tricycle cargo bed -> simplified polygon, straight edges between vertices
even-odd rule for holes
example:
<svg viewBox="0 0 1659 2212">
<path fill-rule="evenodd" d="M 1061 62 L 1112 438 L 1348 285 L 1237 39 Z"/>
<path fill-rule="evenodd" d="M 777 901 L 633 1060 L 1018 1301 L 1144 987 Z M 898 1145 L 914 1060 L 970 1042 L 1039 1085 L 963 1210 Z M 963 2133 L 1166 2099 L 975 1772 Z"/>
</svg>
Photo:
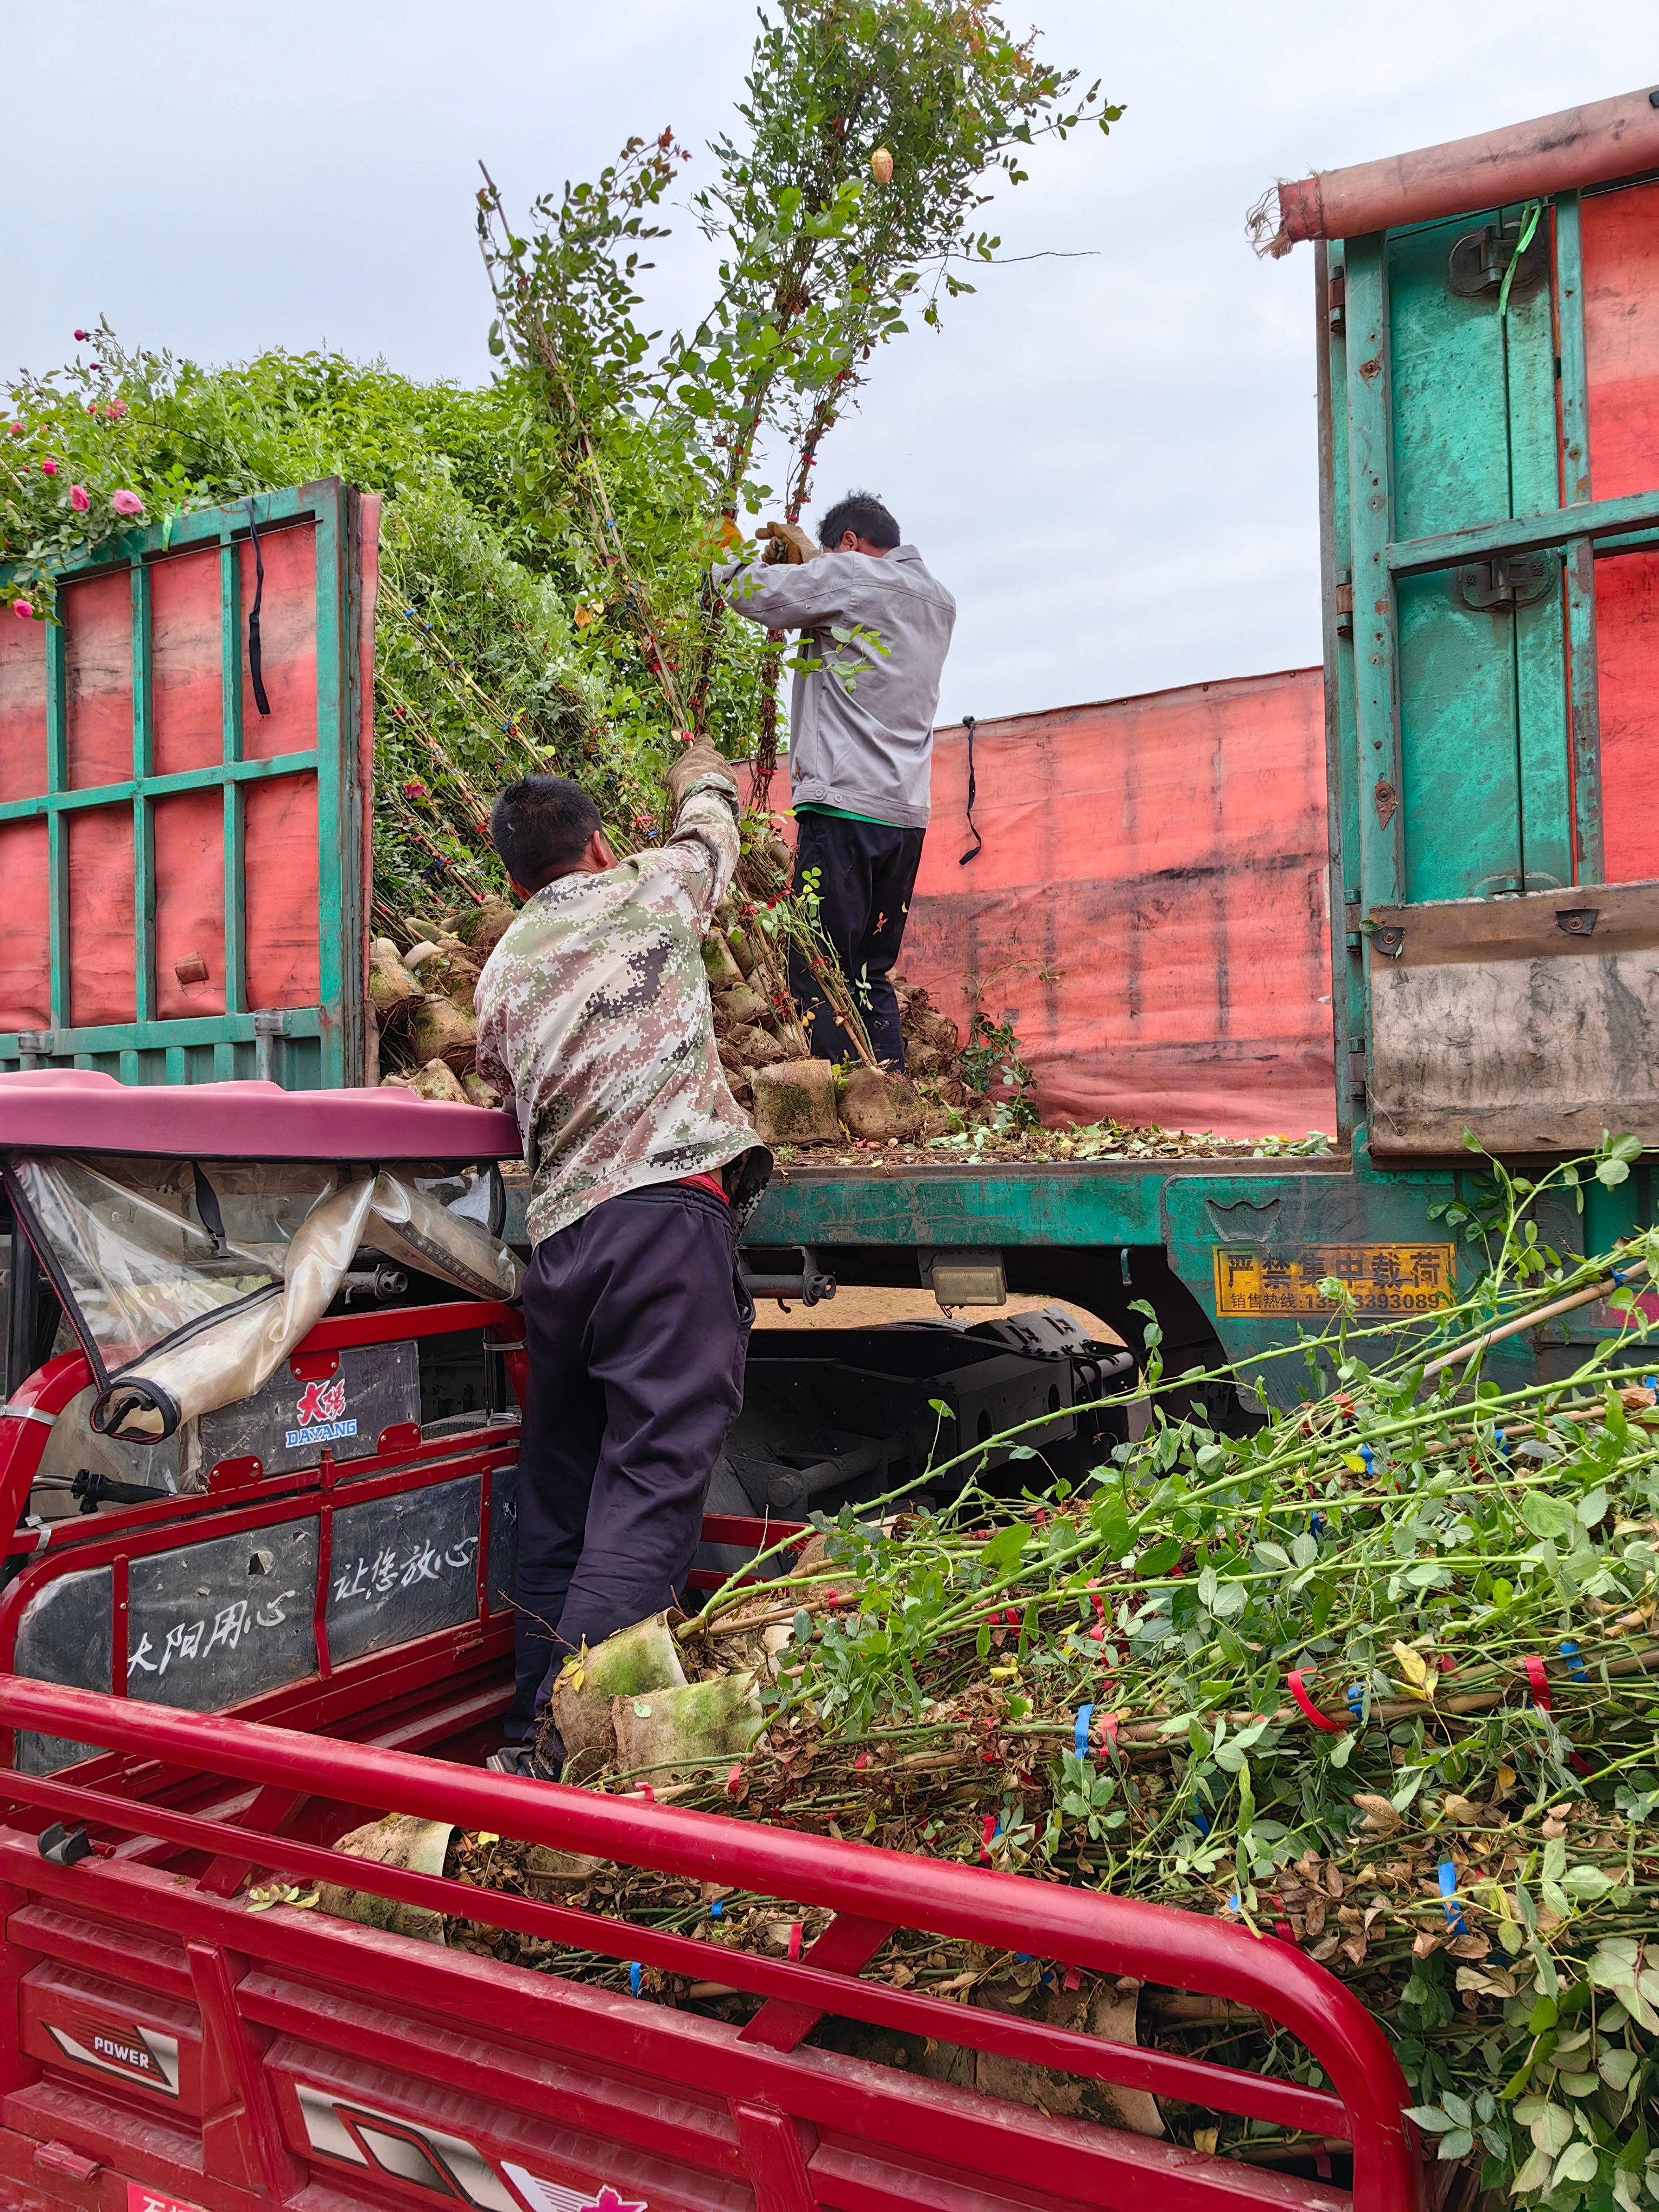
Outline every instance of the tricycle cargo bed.
<svg viewBox="0 0 1659 2212">
<path fill-rule="evenodd" d="M 0 1077 L 0 1148 L 13 1229 L 7 1400 L 0 1413 L 0 2194 L 32 2212 L 333 2212 L 447 2202 L 500 2212 L 1066 2211 L 1160 2203 L 1414 2212 L 1421 2183 L 1399 2074 L 1376 2022 L 1296 1946 L 1193 1914 L 629 1797 L 482 1772 L 513 1696 L 514 1494 L 526 1352 L 499 1160 L 517 1149 L 509 1117 L 410 1101 L 204 1085 L 169 1108 L 175 1159 L 151 1109 L 95 1073 Z M 927 1475 L 938 1405 L 983 1441 L 1013 1419 L 1049 1454 L 1097 1460 L 1133 1358 L 1057 1312 L 766 1338 L 721 1468 L 695 1589 L 804 1534 L 805 1508 Z M 1092 1992 L 1127 1980 L 1257 2008 L 1307 2047 L 1306 2081 L 1241 2072 L 1103 2028 L 1090 2034 L 863 1975 L 906 1931 L 1033 1958 Z M 649 1924 L 559 1893 L 555 1858 L 514 1894 L 455 1878 L 335 1851 L 361 1826 L 388 1813 L 687 1885 L 688 1912 Z M 1291 2130 L 1291 2162 L 1352 2165 L 1352 2197 L 1333 2180 L 1215 2157 L 1134 2129 L 1156 2095 Z M 747 1948 L 708 1907 L 734 1892 L 776 1903 L 794 1932 L 774 1949 Z M 1054 2115 L 1008 2088 L 1068 2076 L 1076 2110 Z M 938 2050 L 963 2054 L 969 2087 L 902 2062 Z M 808 1253 L 796 1252 L 772 1280 L 823 1287 Z M 934 1256 L 936 1291 L 988 1273 Z M 489 1928 L 515 1937 L 514 1963 L 477 1954 Z M 426 1914 L 398 1930 L 363 1894 Z M 596 1960 L 627 1987 L 592 1986 Z"/>
<path fill-rule="evenodd" d="M 5 2051 L 0 2164 L 30 2206 L 200 2206 L 211 2212 L 455 2203 L 510 2212 L 646 2205 L 653 2212 L 770 2212 L 1115 2209 L 1261 2205 L 1296 2212 L 1414 2212 L 1422 2178 L 1387 2040 L 1358 2002 L 1292 1946 L 1190 1914 L 658 1805 L 475 1772 L 452 1762 L 461 1711 L 361 1716 L 352 1741 L 327 1741 L 297 1709 L 281 1729 L 11 1680 L 0 1687 L 0 1718 L 15 1728 L 108 1746 L 71 1775 L 5 1783 L 0 1875 L 9 1885 L 5 1960 L 20 2041 Z M 261 1911 L 243 1885 L 274 1874 L 311 1887 L 343 1871 L 327 1844 L 366 1814 L 390 1808 L 832 1914 L 804 1956 L 775 1957 L 384 1866 L 348 1862 L 358 1887 L 464 1920 L 488 1919 L 546 1940 L 550 1969 L 538 1973 L 280 1904 Z M 1319 2090 L 861 1981 L 859 1968 L 900 1928 L 1039 1954 L 1059 1968 L 1156 1983 L 1259 2008 L 1308 2047 L 1332 2086 Z M 1262 2119 L 1352 2148 L 1352 2191 L 1042 2112 L 807 2045 L 825 2014 Z M 637 1996 L 581 1986 L 557 1972 L 560 1944 L 701 1982 L 710 1977 L 763 2000 L 743 2027 Z M 378 1748 L 376 1734 L 441 1754 Z"/>
</svg>

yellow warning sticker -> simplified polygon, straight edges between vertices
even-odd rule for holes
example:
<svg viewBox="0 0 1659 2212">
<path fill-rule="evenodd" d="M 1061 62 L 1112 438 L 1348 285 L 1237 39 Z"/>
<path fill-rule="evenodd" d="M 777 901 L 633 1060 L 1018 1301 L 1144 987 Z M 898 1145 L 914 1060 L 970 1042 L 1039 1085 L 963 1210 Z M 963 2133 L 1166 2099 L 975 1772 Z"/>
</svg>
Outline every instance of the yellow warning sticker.
<svg viewBox="0 0 1659 2212">
<path fill-rule="evenodd" d="M 1233 1246 L 1218 1247 L 1214 1255 L 1217 1311 L 1223 1316 L 1326 1314 L 1335 1310 L 1335 1302 L 1319 1290 L 1322 1280 L 1335 1278 L 1346 1285 L 1359 1311 L 1369 1314 L 1426 1313 L 1452 1302 L 1455 1293 L 1454 1247 L 1450 1244 L 1314 1244 L 1287 1251 Z"/>
</svg>

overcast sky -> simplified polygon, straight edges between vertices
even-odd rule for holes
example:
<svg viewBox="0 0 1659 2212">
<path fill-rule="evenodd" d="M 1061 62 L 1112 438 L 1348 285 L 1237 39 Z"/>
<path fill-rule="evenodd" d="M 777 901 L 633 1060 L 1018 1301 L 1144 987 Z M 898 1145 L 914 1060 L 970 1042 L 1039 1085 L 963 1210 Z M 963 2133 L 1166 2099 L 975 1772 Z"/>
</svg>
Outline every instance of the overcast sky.
<svg viewBox="0 0 1659 2212">
<path fill-rule="evenodd" d="M 1024 0 L 1006 18 L 1040 23 L 1048 58 L 1100 77 L 1127 112 L 1111 134 L 1043 148 L 997 218 L 1008 254 L 1088 253 L 989 270 L 937 336 L 920 329 L 881 362 L 861 414 L 836 430 L 818 476 L 830 495 L 854 483 L 878 489 L 961 605 L 940 716 L 994 715 L 1313 662 L 1319 657 L 1311 247 L 1263 265 L 1245 244 L 1243 211 L 1272 179 L 1401 151 L 1659 81 L 1659 21 L 1651 1 L 1399 0 L 1380 15 L 1325 0 L 1188 0 L 1181 7 Z M 755 25 L 747 0 L 503 0 L 467 9 L 429 0 L 286 0 L 273 10 L 200 0 L 0 0 L 6 80 L 7 220 L 0 234 L 0 364 L 46 368 L 72 350 L 72 328 L 106 313 L 125 339 L 216 361 L 326 344 L 420 375 L 483 378 L 489 310 L 473 236 L 472 196 L 482 155 L 514 204 L 598 167 L 626 136 L 669 125 L 696 149 L 726 123 Z M 660 303 L 669 322 L 696 313 L 702 273 L 689 241 Z"/>
</svg>

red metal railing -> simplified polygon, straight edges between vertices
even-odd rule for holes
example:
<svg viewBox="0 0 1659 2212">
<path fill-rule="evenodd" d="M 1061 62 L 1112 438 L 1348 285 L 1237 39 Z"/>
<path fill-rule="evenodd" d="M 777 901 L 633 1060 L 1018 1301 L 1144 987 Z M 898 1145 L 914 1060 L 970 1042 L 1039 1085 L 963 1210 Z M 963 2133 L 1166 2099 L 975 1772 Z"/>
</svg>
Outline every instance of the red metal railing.
<svg viewBox="0 0 1659 2212">
<path fill-rule="evenodd" d="M 375 1806 L 830 1910 L 836 1917 L 799 1963 L 745 1954 L 711 1941 L 356 1862 L 352 1883 L 408 1903 L 754 1993 L 768 2002 L 736 2039 L 766 2079 L 773 2103 L 809 2122 L 850 2124 L 835 2082 L 792 2053 L 824 2013 L 1352 2142 L 1354 2212 L 1419 2212 L 1423 2186 L 1400 2072 L 1381 2027 L 1347 1990 L 1292 1946 L 1190 1913 L 576 1789 L 539 1784 L 285 1730 L 8 1678 L 0 1679 L 0 1721 L 164 1763 L 359 1808 Z M 1031 1955 L 1101 1974 L 1127 1975 L 1255 2007 L 1297 2036 L 1325 2072 L 1328 2091 L 954 2004 L 857 1978 L 860 1967 L 899 1926 Z M 57 1778 L 9 1776 L 0 1781 L 0 1797 L 104 1832 L 141 1837 L 310 1881 L 341 1879 L 342 1861 L 325 1849 Z M 1045 2172 L 1056 2193 L 1086 2203 L 1120 2202 L 1126 2164 L 1158 2179 L 1161 2207 L 1287 2202 L 1285 2180 L 1109 2130 L 1046 2122 Z M 864 2067 L 855 2123 L 862 2139 L 1024 2179 L 1030 2165 L 1006 2118 L 981 2136 L 959 2108 L 927 2117 L 928 2085 Z M 628 2008 L 627 2049 L 684 2082 L 735 2039 L 729 2027 L 515 1970 L 495 1968 L 526 1990 L 518 2017 L 530 2033 L 536 1995 L 556 1984 L 565 2039 L 574 2006 L 600 2048 L 619 2004 Z M 325 1973 L 340 1926 L 282 1912 L 235 1919 L 234 1942 L 256 1954 L 277 1933 L 281 1960 Z M 469 2016 L 454 1956 L 380 1937 L 391 1990 L 422 1990 L 465 2026 Z M 140 1871 L 107 1856 L 52 1877 L 59 1897 L 81 1881 L 88 1908 L 106 1913 Z M 0 1838 L 0 1863 L 11 1881 L 38 1887 L 16 1809 Z M 180 1934 L 225 1907 L 186 1887 L 162 1902 Z"/>
</svg>

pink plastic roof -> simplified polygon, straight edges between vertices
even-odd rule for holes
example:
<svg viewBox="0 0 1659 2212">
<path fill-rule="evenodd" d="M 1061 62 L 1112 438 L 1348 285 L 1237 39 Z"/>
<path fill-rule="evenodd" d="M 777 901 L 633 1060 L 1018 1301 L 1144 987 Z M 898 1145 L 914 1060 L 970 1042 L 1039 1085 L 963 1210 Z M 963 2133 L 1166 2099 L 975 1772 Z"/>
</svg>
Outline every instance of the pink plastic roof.
<svg viewBox="0 0 1659 2212">
<path fill-rule="evenodd" d="M 0 1074 L 0 1149 L 141 1154 L 172 1158 L 471 1161 L 518 1157 L 522 1150 L 516 1120 L 507 1112 L 427 1100 L 398 1087 L 291 1092 L 265 1080 L 233 1081 L 177 1087 L 125 1085 L 109 1074 L 90 1071 L 48 1069 Z"/>
</svg>

